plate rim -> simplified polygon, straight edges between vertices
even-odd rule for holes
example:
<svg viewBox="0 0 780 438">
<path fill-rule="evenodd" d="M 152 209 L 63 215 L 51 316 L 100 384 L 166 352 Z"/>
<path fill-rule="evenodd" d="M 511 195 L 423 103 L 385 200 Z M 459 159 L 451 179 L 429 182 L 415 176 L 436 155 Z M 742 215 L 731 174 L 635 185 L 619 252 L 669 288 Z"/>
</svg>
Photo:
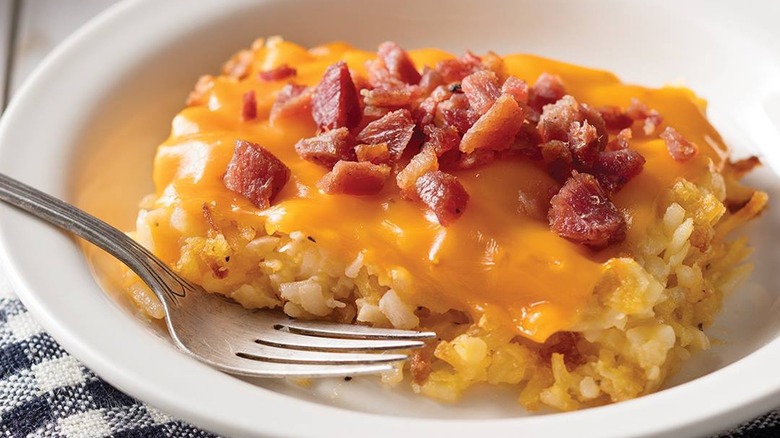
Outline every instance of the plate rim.
<svg viewBox="0 0 780 438">
<path fill-rule="evenodd" d="M 685 384 L 637 399 L 582 411 L 509 419 L 466 420 L 393 417 L 347 410 L 296 399 L 267 390 L 219 373 L 173 350 L 170 345 L 149 335 L 150 348 L 144 350 L 161 354 L 154 360 L 186 361 L 182 366 L 184 372 L 200 374 L 207 372 L 216 381 L 207 386 L 211 389 L 221 385 L 244 396 L 249 389 L 263 395 L 252 400 L 272 402 L 262 409 L 272 409 L 284 405 L 280 413 L 270 415 L 289 416 L 290 412 L 312 414 L 306 426 L 283 426 L 255 421 L 236 421 L 223 411 L 205 412 L 194 405 L 193 400 L 183 400 L 153 386 L 161 380 L 157 377 L 149 381 L 136 382 L 140 371 L 122 366 L 95 345 L 86 343 L 70 322 L 63 320 L 36 290 L 31 279 L 35 269 L 21 264 L 10 235 L 19 231 L 13 227 L 22 215 L 4 206 L 0 218 L 0 260 L 17 295 L 34 317 L 56 341 L 99 376 L 128 394 L 187 421 L 218 433 L 246 436 L 258 434 L 322 436 L 324 426 L 351 422 L 354 428 L 370 427 L 382 436 L 395 436 L 399 433 L 419 432 L 462 434 L 466 432 L 480 433 L 533 432 L 551 434 L 577 428 L 586 434 L 607 418 L 621 415 L 626 424 L 643 425 L 641 436 L 653 436 L 671 433 L 688 433 L 717 430 L 757 414 L 759 410 L 772 408 L 780 393 L 780 385 L 773 389 L 754 383 L 747 385 L 742 384 L 729 393 L 732 403 L 725 403 L 718 382 L 725 374 L 751 375 L 762 370 L 762 363 L 776 363 L 780 358 L 780 339 L 774 339 L 761 349 L 730 365 Z M 78 54 L 85 42 L 101 35 L 133 13 L 153 9 L 154 0 L 127 0 L 112 6 L 76 31 L 46 57 L 21 87 L 0 120 L 0 151 L 9 147 L 6 141 L 17 119 L 25 120 L 29 97 L 63 63 L 68 63 L 73 55 Z M 707 410 L 685 411 L 686 416 L 674 415 L 674 408 L 689 401 L 693 393 L 716 397 Z M 647 415 L 636 416 L 646 408 L 657 410 L 658 405 L 670 407 L 671 420 L 663 424 L 641 419 Z M 106 299 L 98 305 L 126 325 L 130 318 Z M 635 427 L 598 432 L 616 435 L 638 432 Z M 73 239 L 60 235 L 59 248 L 68 243 L 77 246 Z M 247 3 L 247 0 L 233 0 L 227 4 Z M 268 3 L 275 0 L 260 0 L 256 4 Z M 127 332 L 119 338 L 128 339 Z M 7 170 L 2 160 L 0 168 Z"/>
</svg>

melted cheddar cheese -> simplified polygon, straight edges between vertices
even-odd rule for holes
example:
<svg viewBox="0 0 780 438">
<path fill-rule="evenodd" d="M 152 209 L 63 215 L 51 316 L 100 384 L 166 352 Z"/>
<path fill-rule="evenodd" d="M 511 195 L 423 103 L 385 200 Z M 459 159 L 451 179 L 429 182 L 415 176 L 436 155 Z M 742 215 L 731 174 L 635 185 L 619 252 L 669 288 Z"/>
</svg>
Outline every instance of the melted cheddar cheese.
<svg viewBox="0 0 780 438">
<path fill-rule="evenodd" d="M 726 151 L 720 137 L 705 119 L 703 102 L 685 88 L 651 89 L 623 84 L 612 74 L 527 55 L 513 55 L 503 58 L 507 72 L 532 84 L 543 71 L 561 76 L 570 95 L 593 106 L 614 105 L 626 107 L 635 97 L 659 112 L 666 122 L 701 148 L 698 156 L 684 163 L 674 161 L 657 135 L 636 137 L 630 145 L 647 159 L 643 172 L 612 198 L 628 219 L 627 239 L 622 243 L 598 252 L 563 239 L 550 230 L 546 221 L 528 217 L 518 209 L 518 196 L 542 197 L 555 183 L 538 163 L 524 159 L 500 160 L 472 170 L 454 172 L 472 198 L 463 216 L 445 229 L 419 204 L 402 200 L 397 187 L 389 181 L 379 195 L 363 197 L 324 194 L 315 184 L 328 170 L 299 157 L 292 146 L 300 139 L 314 135 L 316 127 L 310 116 L 269 124 L 268 115 L 276 93 L 288 81 L 258 82 L 255 73 L 287 64 L 297 69 L 296 84 L 316 85 L 327 66 L 344 59 L 356 74 L 365 74 L 364 64 L 376 55 L 338 42 L 309 50 L 288 42 L 278 41 L 254 52 L 251 74 L 244 80 L 221 76 L 216 78 L 204 105 L 186 108 L 175 117 L 170 138 L 160 147 L 153 165 L 158 207 L 177 205 L 198 218 L 205 202 L 224 217 L 272 233 L 302 231 L 346 265 L 362 252 L 365 263 L 380 270 L 377 274 L 384 284 L 391 284 L 405 302 L 443 312 L 452 308 L 468 312 L 476 322 L 483 318 L 513 327 L 518 334 L 539 342 L 574 325 L 613 256 L 629 255 L 642 239 L 648 224 L 657 219 L 656 203 L 681 176 L 694 182 L 709 175 L 708 166 L 722 167 Z M 258 143 L 273 153 L 291 169 L 291 179 L 267 211 L 258 210 L 248 200 L 224 187 L 223 178 L 237 138 Z M 154 243 L 157 254 L 171 264 L 179 257 L 181 236 L 173 230 L 156 230 Z M 254 88 L 258 104 L 258 120 L 247 123 L 240 120 L 242 94 Z M 418 68 L 453 56 L 433 48 L 409 51 Z"/>
</svg>

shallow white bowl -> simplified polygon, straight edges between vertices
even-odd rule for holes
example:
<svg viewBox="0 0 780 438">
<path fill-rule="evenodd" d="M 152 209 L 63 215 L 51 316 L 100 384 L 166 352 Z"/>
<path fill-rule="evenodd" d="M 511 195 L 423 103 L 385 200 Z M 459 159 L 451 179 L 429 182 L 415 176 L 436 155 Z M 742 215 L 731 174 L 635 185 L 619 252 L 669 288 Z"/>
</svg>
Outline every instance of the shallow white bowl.
<svg viewBox="0 0 780 438">
<path fill-rule="evenodd" d="M 121 3 L 80 30 L 57 50 L 26 83 L 0 122 L 0 170 L 81 206 L 121 228 L 131 229 L 137 201 L 151 190 L 151 161 L 156 146 L 166 137 L 170 121 L 200 73 L 216 72 L 222 61 L 257 37 L 278 34 L 307 46 L 341 38 L 368 49 L 385 40 L 394 40 L 406 47 L 436 46 L 455 51 L 529 52 L 611 70 L 630 82 L 655 85 L 681 80 L 711 101 L 710 118 L 740 154 L 757 153 L 773 168 L 780 168 L 780 34 L 773 22 L 780 8 L 769 0 L 738 6 L 728 1 L 520 1 L 358 1 L 279 0 L 253 1 L 138 0 Z M 386 390 L 369 380 L 322 381 L 307 389 L 279 381 L 247 381 L 219 373 L 177 352 L 158 328 L 135 319 L 128 307 L 110 298 L 95 283 L 79 246 L 72 238 L 7 207 L 0 209 L 0 243 L 6 267 L 25 305 L 64 347 L 115 386 L 174 415 L 221 434 L 240 436 L 342 436 L 360 433 L 371 436 L 507 436 L 617 436 L 698 435 L 720 430 L 780 404 L 780 380 L 775 369 L 780 360 L 780 283 L 776 274 L 780 204 L 777 200 L 751 231 L 757 248 L 755 276 L 729 300 L 711 335 L 722 341 L 709 352 L 696 356 L 664 391 L 637 400 L 574 413 L 527 415 L 506 392 L 477 389 L 460 405 L 442 405 L 406 392 Z M 751 177 L 780 201 L 780 182 L 767 167 Z"/>
</svg>

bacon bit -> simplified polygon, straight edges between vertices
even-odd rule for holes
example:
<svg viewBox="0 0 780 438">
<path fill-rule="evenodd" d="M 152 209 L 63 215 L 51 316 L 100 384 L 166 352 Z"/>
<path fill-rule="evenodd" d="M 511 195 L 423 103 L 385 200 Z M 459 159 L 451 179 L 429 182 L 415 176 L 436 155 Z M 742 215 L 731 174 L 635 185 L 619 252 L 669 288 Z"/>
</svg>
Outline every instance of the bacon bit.
<svg viewBox="0 0 780 438">
<path fill-rule="evenodd" d="M 466 133 L 472 127 L 479 117 L 472 111 L 467 97 L 462 94 L 452 94 L 448 99 L 438 104 L 436 109 L 437 113 L 435 118 L 441 120 L 441 124 L 456 128 L 461 135 Z"/>
<path fill-rule="evenodd" d="M 548 213 L 548 219 L 551 229 L 560 236 L 595 249 L 600 249 L 610 244 L 619 242 L 625 239 L 626 223 L 625 219 L 607 196 L 596 178 L 590 174 L 574 172 L 561 189 L 551 200 L 551 207 Z"/>
<path fill-rule="evenodd" d="M 573 122 L 581 120 L 580 105 L 572 96 L 567 95 L 552 104 L 545 105 L 537 126 L 539 132 L 543 141 L 546 142 L 553 140 L 567 141 L 569 129 Z"/>
<path fill-rule="evenodd" d="M 304 85 L 286 84 L 279 92 L 276 96 L 275 101 L 271 109 L 269 119 L 272 125 L 279 119 L 288 118 L 311 112 L 311 108 L 313 89 Z"/>
<path fill-rule="evenodd" d="M 357 140 L 362 143 L 369 144 L 374 144 L 385 143 L 393 160 L 398 160 L 401 156 L 412 138 L 415 128 L 415 124 L 409 111 L 405 109 L 401 109 L 387 114 L 381 118 L 368 124 L 357 136 Z"/>
<path fill-rule="evenodd" d="M 530 106 L 536 110 L 541 112 L 544 106 L 550 104 L 554 103 L 565 96 L 566 90 L 562 80 L 559 76 L 546 73 L 542 73 L 531 89 L 529 100 Z"/>
<path fill-rule="evenodd" d="M 612 140 L 607 144 L 606 149 L 608 151 L 613 151 L 627 149 L 629 146 L 629 140 L 631 140 L 633 135 L 631 128 L 627 128 L 620 131 L 613 140 Z"/>
<path fill-rule="evenodd" d="M 495 73 L 501 82 L 505 81 L 507 75 L 505 71 L 505 65 L 503 59 L 499 55 L 492 51 L 488 51 L 482 59 L 481 61 L 484 67 L 489 70 Z"/>
<path fill-rule="evenodd" d="M 393 111 L 393 109 L 389 108 L 368 105 L 364 107 L 363 112 L 364 122 L 370 122 L 378 119 Z"/>
<path fill-rule="evenodd" d="M 222 73 L 227 76 L 240 80 L 247 77 L 253 60 L 253 52 L 250 50 L 241 50 L 231 57 L 222 67 Z"/>
<path fill-rule="evenodd" d="M 431 147 L 437 156 L 441 156 L 445 153 L 451 150 L 457 149 L 461 140 L 457 130 L 450 126 L 442 127 L 438 127 L 434 125 L 429 125 L 424 127 L 423 131 L 427 138 L 428 139 L 424 147 Z"/>
<path fill-rule="evenodd" d="M 422 93 L 426 95 L 433 92 L 438 86 L 444 85 L 444 81 L 441 75 L 436 71 L 424 65 L 422 73 L 421 78 L 418 85 Z"/>
<path fill-rule="evenodd" d="M 565 142 L 558 140 L 552 140 L 540 145 L 540 150 L 543 161 L 547 164 L 548 173 L 557 181 L 562 183 L 568 179 L 574 168 L 573 163 L 574 159 L 568 146 Z"/>
<path fill-rule="evenodd" d="M 626 184 L 632 179 L 640 174 L 646 160 L 640 153 L 634 150 L 626 149 L 607 151 L 600 153 L 596 161 L 594 169 L 594 173 L 605 190 L 611 193 L 616 193 Z"/>
<path fill-rule="evenodd" d="M 255 94 L 255 90 L 250 90 L 243 94 L 242 100 L 243 99 L 241 115 L 241 121 L 250 121 L 256 119 L 257 115 L 257 106 Z"/>
<path fill-rule="evenodd" d="M 414 118 L 419 126 L 423 127 L 434 123 L 436 117 L 438 105 L 448 99 L 449 99 L 452 94 L 445 86 L 437 86 L 431 94 L 420 103 L 413 111 Z"/>
<path fill-rule="evenodd" d="M 378 55 L 383 61 L 386 68 L 392 76 L 407 84 L 415 85 L 419 83 L 421 79 L 421 75 L 417 70 L 407 52 L 402 49 L 395 42 L 383 42 L 378 49 Z"/>
<path fill-rule="evenodd" d="M 416 181 L 415 186 L 419 199 L 431 209 L 436 216 L 440 224 L 445 227 L 451 224 L 456 220 L 464 213 L 469 199 L 469 195 L 455 176 L 439 171 L 431 171 L 419 177 Z"/>
<path fill-rule="evenodd" d="M 284 64 L 273 69 L 259 72 L 258 77 L 259 80 L 268 82 L 272 81 L 276 81 L 288 78 L 296 75 L 297 73 L 296 69 L 291 67 L 286 64 Z"/>
<path fill-rule="evenodd" d="M 395 109 L 410 106 L 417 98 L 419 94 L 419 87 L 405 85 L 395 88 L 385 88 L 381 87 L 370 90 L 362 90 L 361 92 L 365 105 L 384 108 L 391 108 Z"/>
<path fill-rule="evenodd" d="M 580 119 L 586 121 L 596 129 L 598 149 L 603 150 L 607 143 L 609 138 L 609 134 L 606 127 L 606 124 L 600 113 L 596 110 L 588 105 L 583 103 L 584 104 L 580 104 Z"/>
<path fill-rule="evenodd" d="M 496 100 L 502 94 L 496 74 L 491 71 L 484 70 L 472 74 L 464 78 L 461 84 L 462 91 L 468 99 L 471 107 L 477 115 L 481 116 L 487 112 L 493 105 Z"/>
<path fill-rule="evenodd" d="M 259 145 L 242 140 L 237 140 L 235 146 L 233 157 L 228 165 L 224 180 L 225 187 L 247 198 L 259 209 L 265 209 L 269 208 L 273 200 L 286 184 L 290 176 L 290 169 L 268 150 Z"/>
<path fill-rule="evenodd" d="M 541 150 L 539 146 L 541 143 L 541 137 L 536 128 L 532 123 L 525 121 L 515 138 L 515 140 L 509 151 L 510 155 L 518 152 L 524 156 L 534 160 L 542 160 Z"/>
<path fill-rule="evenodd" d="M 376 164 L 385 164 L 390 162 L 390 156 L 387 144 L 385 143 L 381 143 L 377 144 L 360 144 L 354 147 L 357 158 L 357 160 L 361 162 L 366 161 Z"/>
<path fill-rule="evenodd" d="M 633 119 L 626 114 L 619 106 L 603 106 L 596 109 L 601 115 L 606 124 L 606 128 L 610 130 L 617 131 L 632 127 Z"/>
<path fill-rule="evenodd" d="M 626 114 L 634 121 L 643 121 L 644 123 L 643 130 L 646 135 L 652 134 L 663 122 L 663 117 L 655 110 L 650 109 L 643 103 L 636 98 L 632 98 L 631 102 L 626 110 Z"/>
<path fill-rule="evenodd" d="M 347 65 L 343 60 L 327 68 L 320 83 L 315 88 L 312 103 L 312 113 L 314 120 L 322 131 L 341 127 L 354 128 L 360 122 L 361 116 L 359 99 Z"/>
<path fill-rule="evenodd" d="M 396 179 L 397 184 L 401 191 L 403 197 L 407 199 L 413 199 L 417 198 L 416 183 L 420 177 L 428 172 L 438 170 L 439 164 L 435 153 L 431 147 L 424 147 L 420 152 L 413 157 L 407 165 L 397 174 Z"/>
<path fill-rule="evenodd" d="M 384 186 L 386 180 L 390 173 L 390 167 L 385 165 L 379 165 L 368 162 L 338 161 L 335 165 L 332 170 L 325 175 L 318 183 L 318 187 L 328 194 L 344 194 L 360 196 L 374 195 L 380 192 Z"/>
<path fill-rule="evenodd" d="M 598 142 L 598 134 L 595 127 L 586 120 L 582 123 L 575 121 L 570 125 L 569 134 L 569 141 L 568 145 L 575 163 L 579 167 L 585 169 L 589 169 L 593 167 L 600 152 Z"/>
<path fill-rule="evenodd" d="M 295 145 L 295 149 L 299 156 L 306 160 L 311 161 L 331 169 L 338 161 L 354 161 L 356 158 L 355 152 L 353 148 L 355 141 L 347 128 L 343 127 L 328 131 L 317 136 L 300 140 Z"/>
<path fill-rule="evenodd" d="M 208 92 L 212 90 L 214 86 L 214 78 L 210 75 L 204 75 L 199 78 L 194 87 L 193 91 L 190 92 L 186 101 L 186 106 L 196 106 L 203 105 L 207 103 L 206 99 Z"/>
<path fill-rule="evenodd" d="M 477 121 L 465 134 L 459 146 L 461 152 L 470 153 L 477 149 L 484 148 L 495 150 L 503 150 L 509 148 L 520 130 L 524 120 L 523 111 L 513 97 L 506 95 L 502 95 L 495 102 L 488 112 L 481 116 Z"/>
<path fill-rule="evenodd" d="M 659 135 L 664 141 L 670 155 L 675 161 L 684 162 L 692 158 L 697 155 L 699 149 L 696 144 L 685 139 L 681 134 L 671 127 L 668 127 Z"/>
<path fill-rule="evenodd" d="M 463 57 L 455 59 L 448 59 L 440 61 L 435 65 L 434 70 L 440 74 L 445 83 L 459 82 L 467 76 L 475 72 L 486 69 L 480 58 L 468 51 Z"/>
<path fill-rule="evenodd" d="M 511 95 L 520 104 L 527 104 L 529 96 L 529 88 L 526 82 L 514 76 L 509 76 L 503 84 L 501 88 L 501 93 Z"/>
<path fill-rule="evenodd" d="M 419 385 L 423 384 L 428 378 L 432 371 L 432 362 L 434 358 L 433 349 L 431 348 L 422 348 L 424 349 L 417 350 L 413 352 L 409 361 L 410 365 L 410 372 L 415 383 Z"/>
</svg>

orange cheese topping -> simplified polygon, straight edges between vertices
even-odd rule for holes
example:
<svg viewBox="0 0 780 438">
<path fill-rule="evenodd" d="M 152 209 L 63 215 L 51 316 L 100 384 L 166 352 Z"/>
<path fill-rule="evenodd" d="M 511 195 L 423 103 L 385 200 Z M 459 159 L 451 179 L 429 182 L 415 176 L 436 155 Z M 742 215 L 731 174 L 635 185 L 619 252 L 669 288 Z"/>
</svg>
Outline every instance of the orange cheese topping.
<svg viewBox="0 0 780 438">
<path fill-rule="evenodd" d="M 381 269 L 380 280 L 394 283 L 395 289 L 407 302 L 440 311 L 456 309 L 468 312 L 476 321 L 483 317 L 514 327 L 519 334 L 540 342 L 555 332 L 571 328 L 590 296 L 610 257 L 628 253 L 643 237 L 647 224 L 657 218 L 656 201 L 681 177 L 694 181 L 708 174 L 710 160 L 718 167 L 722 166 L 727 148 L 704 116 L 704 103 L 686 88 L 651 89 L 623 84 L 612 74 L 527 55 L 505 56 L 506 71 L 532 84 L 543 71 L 561 76 L 569 94 L 591 106 L 614 105 L 625 107 L 635 97 L 659 112 L 668 124 L 701 147 L 699 156 L 682 164 L 671 159 L 662 140 L 654 136 L 632 140 L 630 145 L 646 158 L 645 170 L 613 197 L 614 204 L 628 215 L 629 223 L 626 242 L 597 252 L 559 237 L 542 221 L 528 217 L 517 209 L 520 193 L 533 197 L 541 196 L 555 183 L 538 163 L 520 159 L 497 161 L 479 168 L 455 173 L 471 196 L 469 207 L 458 221 L 444 229 L 416 203 L 402 200 L 394 184 L 389 183 L 379 195 L 364 197 L 324 194 L 315 187 L 327 169 L 299 158 L 292 146 L 300 139 L 314 135 L 316 128 L 310 117 L 269 124 L 268 115 L 276 93 L 287 81 L 263 82 L 256 80 L 256 72 L 287 64 L 298 70 L 294 82 L 309 85 L 317 84 L 327 66 L 344 59 L 355 73 L 364 74 L 364 63 L 376 55 L 338 42 L 309 50 L 288 42 L 276 42 L 256 51 L 250 75 L 242 81 L 219 76 L 207 97 L 207 105 L 187 108 L 175 117 L 170 137 L 159 149 L 153 169 L 159 207 L 178 205 L 199 218 L 203 203 L 209 203 L 224 216 L 269 232 L 303 231 L 346 264 L 363 251 L 365 263 Z M 257 210 L 249 201 L 225 188 L 222 179 L 238 138 L 260 144 L 281 159 L 293 172 L 290 181 L 267 211 Z M 155 233 L 155 251 L 171 264 L 179 258 L 180 236 L 173 231 Z M 242 93 L 254 88 L 258 103 L 258 121 L 240 121 Z M 433 48 L 409 51 L 418 68 L 453 56 Z"/>
</svg>

